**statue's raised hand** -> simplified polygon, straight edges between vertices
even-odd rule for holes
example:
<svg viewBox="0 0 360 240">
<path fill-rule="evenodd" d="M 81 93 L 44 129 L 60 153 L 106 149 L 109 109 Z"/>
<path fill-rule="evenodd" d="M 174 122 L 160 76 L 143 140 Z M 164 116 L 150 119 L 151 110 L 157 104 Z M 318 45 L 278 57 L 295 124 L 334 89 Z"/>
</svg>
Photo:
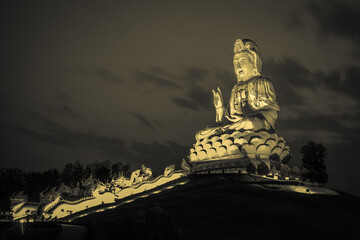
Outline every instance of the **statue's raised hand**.
<svg viewBox="0 0 360 240">
<path fill-rule="evenodd" d="M 223 99 L 221 91 L 219 87 L 218 86 L 217 91 L 213 90 L 212 90 L 214 97 L 214 105 L 216 109 L 222 108 L 223 106 Z"/>
</svg>

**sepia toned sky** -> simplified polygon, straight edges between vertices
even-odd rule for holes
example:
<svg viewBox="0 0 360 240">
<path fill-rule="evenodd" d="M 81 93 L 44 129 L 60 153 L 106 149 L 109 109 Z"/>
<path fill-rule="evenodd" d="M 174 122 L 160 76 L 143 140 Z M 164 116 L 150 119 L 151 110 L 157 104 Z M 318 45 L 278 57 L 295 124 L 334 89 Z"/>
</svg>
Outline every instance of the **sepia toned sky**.
<svg viewBox="0 0 360 240">
<path fill-rule="evenodd" d="M 220 1 L 12 1 L 2 2 L 0 9 L 1 42 L 0 99 L 1 166 L 37 170 L 52 168 L 62 168 L 65 163 L 77 161 L 84 163 L 105 159 L 127 162 L 136 170 L 143 163 L 159 173 L 167 166 L 174 163 L 179 164 L 195 140 L 194 136 L 197 131 L 216 122 L 211 90 L 219 86 L 227 102 L 236 78 L 232 68 L 233 44 L 237 38 L 250 38 L 259 45 L 263 58 L 263 75 L 271 79 L 274 84 L 281 110 L 276 125 L 278 135 L 284 137 L 292 149 L 293 157 L 289 165 L 301 165 L 300 147 L 310 140 L 323 143 L 329 151 L 327 162 L 330 186 L 360 196 L 360 160 L 358 152 L 360 148 L 360 32 L 357 24 L 360 20 L 360 4 L 356 1 Z"/>
</svg>

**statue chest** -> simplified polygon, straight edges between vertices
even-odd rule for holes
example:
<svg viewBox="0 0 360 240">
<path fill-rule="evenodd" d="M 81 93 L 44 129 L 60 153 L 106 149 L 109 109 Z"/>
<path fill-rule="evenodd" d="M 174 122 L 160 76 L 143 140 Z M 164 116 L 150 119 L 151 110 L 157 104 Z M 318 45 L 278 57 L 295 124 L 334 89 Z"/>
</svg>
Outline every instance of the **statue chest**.
<svg viewBox="0 0 360 240">
<path fill-rule="evenodd" d="M 234 114 L 245 115 L 251 110 L 249 103 L 254 100 L 255 96 L 254 86 L 253 86 L 252 82 L 250 82 L 246 84 L 236 85 L 233 90 L 230 101 L 230 114 Z"/>
</svg>

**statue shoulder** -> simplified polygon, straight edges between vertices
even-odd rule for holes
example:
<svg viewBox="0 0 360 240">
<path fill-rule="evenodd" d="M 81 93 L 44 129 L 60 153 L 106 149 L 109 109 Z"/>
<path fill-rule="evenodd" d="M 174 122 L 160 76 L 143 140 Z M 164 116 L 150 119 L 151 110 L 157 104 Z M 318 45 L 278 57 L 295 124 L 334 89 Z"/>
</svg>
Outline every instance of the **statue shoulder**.
<svg viewBox="0 0 360 240">
<path fill-rule="evenodd" d="M 263 86 L 269 85 L 273 86 L 273 85 L 272 81 L 268 78 L 261 76 L 257 76 L 259 77 L 255 77 L 252 82 L 253 82 L 254 85 L 265 85 Z"/>
<path fill-rule="evenodd" d="M 275 94 L 275 89 L 273 84 L 271 80 L 265 77 L 260 76 L 253 79 L 252 84 L 255 90 L 259 92 L 261 94 L 266 92 L 267 93 L 271 94 Z"/>
</svg>

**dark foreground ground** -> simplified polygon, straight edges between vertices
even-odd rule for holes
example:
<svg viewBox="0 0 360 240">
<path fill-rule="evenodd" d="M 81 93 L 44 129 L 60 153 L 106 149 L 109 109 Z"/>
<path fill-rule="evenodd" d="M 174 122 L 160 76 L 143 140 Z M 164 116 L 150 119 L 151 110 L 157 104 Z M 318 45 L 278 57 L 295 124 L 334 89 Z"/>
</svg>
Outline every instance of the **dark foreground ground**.
<svg viewBox="0 0 360 240">
<path fill-rule="evenodd" d="M 300 239 L 357 239 L 360 234 L 360 216 L 355 214 L 360 211 L 359 198 L 343 193 L 336 196 L 326 195 L 313 195 L 267 189 L 261 184 L 247 184 L 233 179 L 226 179 L 222 177 L 207 177 L 198 178 L 185 185 L 176 187 L 149 197 L 140 199 L 126 205 L 78 219 L 72 222 L 81 226 L 75 226 L 64 225 L 60 230 L 45 234 L 50 239 L 145 239 Z M 2 234 L 3 239 L 11 239 Z M 81 225 L 85 225 L 88 229 L 84 229 Z M 31 239 L 42 239 L 38 237 Z"/>
</svg>

